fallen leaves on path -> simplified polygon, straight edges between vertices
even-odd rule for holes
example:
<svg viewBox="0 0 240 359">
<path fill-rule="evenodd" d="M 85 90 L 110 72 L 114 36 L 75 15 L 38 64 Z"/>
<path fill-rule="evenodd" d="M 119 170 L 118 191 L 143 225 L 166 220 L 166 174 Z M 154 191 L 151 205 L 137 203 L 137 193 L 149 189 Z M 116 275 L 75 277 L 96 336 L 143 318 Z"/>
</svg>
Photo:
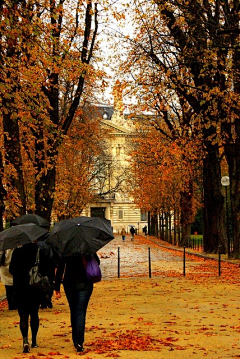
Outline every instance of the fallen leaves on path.
<svg viewBox="0 0 240 359">
<path fill-rule="evenodd" d="M 172 277 L 174 278 L 183 276 L 183 250 L 176 247 L 176 249 L 170 244 L 164 241 L 148 236 L 149 237 L 136 236 L 134 243 L 134 257 L 128 257 L 126 261 L 133 263 L 132 268 L 127 275 L 122 273 L 120 277 L 143 277 L 149 274 L 147 271 L 138 273 L 136 269 L 133 274 L 134 263 L 137 267 L 138 262 L 136 252 L 141 251 L 144 246 L 150 248 L 153 256 L 157 257 L 156 252 L 157 254 L 158 249 L 163 253 L 169 254 L 172 258 L 176 258 L 178 265 L 178 269 L 167 269 L 166 262 L 169 263 L 169 267 L 171 267 L 171 260 L 163 258 L 159 262 L 156 257 L 152 262 L 151 273 L 152 277 L 160 276 L 167 277 Z M 204 282 L 208 278 L 218 278 L 222 283 L 226 282 L 234 284 L 240 284 L 240 262 L 233 263 L 229 261 L 220 260 L 220 265 L 218 258 L 215 259 L 209 258 L 201 253 L 189 253 L 185 252 L 185 266 L 186 271 L 185 275 L 186 279 L 192 280 L 196 282 Z M 161 263 L 165 263 L 164 269 L 157 267 L 161 267 Z M 220 269 L 220 275 L 218 274 Z"/>
<path fill-rule="evenodd" d="M 170 337 L 158 339 L 155 338 L 150 335 L 141 335 L 140 331 L 134 330 L 128 330 L 124 332 L 119 330 L 106 335 L 104 338 L 97 338 L 92 342 L 87 345 L 96 353 L 103 354 L 114 350 L 118 351 L 123 350 L 146 351 L 157 350 L 163 347 L 169 347 L 176 350 L 183 350 L 187 348 L 187 346 L 181 346 L 174 344 L 179 340 L 178 338 Z"/>
</svg>

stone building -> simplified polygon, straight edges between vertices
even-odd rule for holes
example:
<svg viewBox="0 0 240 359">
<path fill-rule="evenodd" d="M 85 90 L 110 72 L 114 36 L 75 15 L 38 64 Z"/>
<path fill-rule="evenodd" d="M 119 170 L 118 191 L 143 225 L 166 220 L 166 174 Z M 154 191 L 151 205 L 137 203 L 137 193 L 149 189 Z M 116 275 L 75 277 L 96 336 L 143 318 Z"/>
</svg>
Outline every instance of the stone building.
<svg viewBox="0 0 240 359">
<path fill-rule="evenodd" d="M 108 154 L 105 159 L 108 163 L 107 178 L 105 185 L 105 194 L 100 195 L 94 202 L 87 205 L 82 214 L 88 216 L 99 216 L 105 218 L 110 219 L 113 227 L 114 233 L 120 233 L 123 226 L 129 233 L 130 225 L 134 225 L 138 233 L 142 233 L 143 226 L 147 225 L 147 214 L 142 212 L 134 203 L 133 199 L 128 191 L 128 186 L 126 180 L 128 175 L 129 157 L 128 153 L 134 134 L 134 127 L 127 113 L 123 113 L 122 104 L 119 102 L 113 106 L 99 104 L 94 106 L 94 116 L 98 116 L 101 120 L 101 125 L 106 134 L 105 136 L 108 147 Z"/>
</svg>

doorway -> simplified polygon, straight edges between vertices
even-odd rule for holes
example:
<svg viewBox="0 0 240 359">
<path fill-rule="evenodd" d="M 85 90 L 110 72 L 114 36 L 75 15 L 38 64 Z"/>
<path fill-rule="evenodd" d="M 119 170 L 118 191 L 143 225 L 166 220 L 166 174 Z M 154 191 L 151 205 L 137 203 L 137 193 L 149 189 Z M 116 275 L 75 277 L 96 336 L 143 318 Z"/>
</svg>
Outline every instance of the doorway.
<svg viewBox="0 0 240 359">
<path fill-rule="evenodd" d="M 105 211 L 106 207 L 91 207 L 91 217 L 96 217 L 105 218 Z"/>
</svg>

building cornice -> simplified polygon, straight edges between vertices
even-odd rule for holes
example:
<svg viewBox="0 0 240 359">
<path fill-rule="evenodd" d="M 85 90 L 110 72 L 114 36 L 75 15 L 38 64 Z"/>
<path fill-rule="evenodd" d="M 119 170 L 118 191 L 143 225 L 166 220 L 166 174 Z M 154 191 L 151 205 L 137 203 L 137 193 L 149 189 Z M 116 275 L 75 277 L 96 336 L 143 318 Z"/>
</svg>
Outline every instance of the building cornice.
<svg viewBox="0 0 240 359">
<path fill-rule="evenodd" d="M 133 136 L 133 133 L 123 127 L 112 122 L 108 120 L 101 120 L 101 124 L 111 129 L 111 130 L 115 130 L 115 132 L 111 134 L 114 134 L 115 136 L 119 135 L 118 136 L 124 135 L 125 136 Z"/>
</svg>

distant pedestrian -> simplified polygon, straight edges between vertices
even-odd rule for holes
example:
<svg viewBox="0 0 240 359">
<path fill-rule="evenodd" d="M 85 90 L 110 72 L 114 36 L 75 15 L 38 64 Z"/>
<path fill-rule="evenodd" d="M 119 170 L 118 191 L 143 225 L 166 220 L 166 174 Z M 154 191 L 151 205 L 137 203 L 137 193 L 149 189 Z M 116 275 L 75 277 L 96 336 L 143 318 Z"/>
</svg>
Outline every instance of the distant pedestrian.
<svg viewBox="0 0 240 359">
<path fill-rule="evenodd" d="M 130 228 L 131 238 L 132 242 L 134 240 L 135 230 L 133 226 Z"/>
<path fill-rule="evenodd" d="M 146 236 L 147 234 L 147 228 L 146 224 L 143 228 L 143 232 Z"/>
<path fill-rule="evenodd" d="M 125 241 L 126 233 L 126 231 L 123 227 L 121 231 L 122 239 L 124 241 Z"/>
</svg>

